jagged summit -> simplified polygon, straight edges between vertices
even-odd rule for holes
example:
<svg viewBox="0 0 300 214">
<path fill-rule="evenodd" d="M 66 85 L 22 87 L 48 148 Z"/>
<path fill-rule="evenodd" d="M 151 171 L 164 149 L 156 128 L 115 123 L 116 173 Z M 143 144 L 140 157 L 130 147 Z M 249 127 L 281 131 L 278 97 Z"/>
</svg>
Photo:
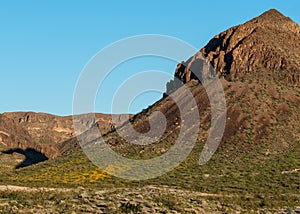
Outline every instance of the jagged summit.
<svg viewBox="0 0 300 214">
<path fill-rule="evenodd" d="M 258 18 L 267 19 L 274 19 L 272 18 L 278 19 L 287 18 L 284 15 L 277 10 L 275 9 L 271 9 L 267 11 L 260 15 Z"/>
<path fill-rule="evenodd" d="M 259 16 L 243 24 L 231 28 L 217 35 L 203 48 L 199 52 L 203 54 L 212 65 L 219 76 L 223 76 L 228 80 L 232 81 L 238 79 L 252 78 L 256 77 L 261 78 L 261 75 L 267 75 L 279 81 L 294 85 L 300 85 L 300 26 L 289 18 L 283 15 L 275 9 L 272 9 Z M 192 65 L 194 60 L 198 59 L 196 55 L 202 55 L 197 53 L 194 57 L 190 58 L 186 63 L 179 64 L 176 70 L 175 77 L 179 78 L 185 83 L 192 79 L 189 69 L 186 65 Z M 167 91 L 174 91 L 178 86 L 172 82 L 167 85 Z"/>
<path fill-rule="evenodd" d="M 270 9 L 262 14 L 256 18 L 253 19 L 253 21 L 256 20 L 262 21 L 271 22 L 274 24 L 275 22 L 280 23 L 280 22 L 282 23 L 289 22 L 294 23 L 293 20 L 288 17 L 284 16 L 282 13 L 275 9 Z"/>
<path fill-rule="evenodd" d="M 299 33 L 299 25 L 296 23 L 290 18 L 285 16 L 281 13 L 275 9 L 270 9 L 259 16 L 245 23 L 245 25 L 250 24 L 254 24 L 259 25 L 262 27 L 277 28 L 277 29 L 281 28 L 281 30 L 285 30 L 290 31 L 295 33 Z"/>
</svg>

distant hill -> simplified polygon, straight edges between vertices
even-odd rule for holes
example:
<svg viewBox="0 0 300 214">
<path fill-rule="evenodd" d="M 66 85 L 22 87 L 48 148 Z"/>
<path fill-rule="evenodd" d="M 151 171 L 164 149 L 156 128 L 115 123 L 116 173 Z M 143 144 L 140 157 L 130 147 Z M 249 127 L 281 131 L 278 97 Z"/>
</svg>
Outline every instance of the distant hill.
<svg viewBox="0 0 300 214">
<path fill-rule="evenodd" d="M 73 149 L 74 145 L 70 145 L 70 149 L 67 143 L 70 139 L 76 138 L 73 126 L 72 116 L 67 116 L 63 117 L 44 113 L 24 112 L 10 112 L 6 113 L 0 114 L 0 147 L 2 151 L 12 149 L 31 149 L 44 155 L 48 158 L 54 158 L 65 152 Z M 90 121 L 86 125 L 91 127 L 96 124 L 98 126 L 102 133 L 106 133 L 112 129 L 112 120 L 110 115 L 100 114 L 96 114 L 96 120 Z"/>
</svg>

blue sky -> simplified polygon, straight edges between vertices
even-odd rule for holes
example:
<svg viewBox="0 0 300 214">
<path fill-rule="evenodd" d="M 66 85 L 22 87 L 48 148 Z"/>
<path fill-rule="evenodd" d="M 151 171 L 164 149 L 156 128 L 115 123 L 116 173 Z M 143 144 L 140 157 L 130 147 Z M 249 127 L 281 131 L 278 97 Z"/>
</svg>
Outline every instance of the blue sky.
<svg viewBox="0 0 300 214">
<path fill-rule="evenodd" d="M 72 113 L 72 106 L 73 92 L 78 78 L 85 65 L 98 51 L 116 41 L 131 36 L 143 34 L 161 34 L 176 37 L 189 43 L 199 49 L 207 43 L 211 37 L 230 27 L 244 22 L 273 7 L 300 24 L 300 0 L 286 0 L 218 1 L 159 1 L 155 0 L 149 1 L 58 1 L 30 1 L 1 0 L 0 5 L 0 69 L 1 75 L 0 92 L 0 112 L 15 111 L 27 111 L 46 112 L 61 115 L 68 115 Z M 113 89 L 123 82 L 126 76 L 119 73 L 130 70 L 129 74 L 137 73 L 143 69 L 149 69 L 164 70 L 172 75 L 176 66 L 176 62 L 152 58 L 138 60 L 116 70 L 102 88 L 96 102 L 96 111 L 100 112 L 109 113 L 111 108 L 109 102 L 111 98 Z M 157 93 L 150 93 L 136 99 L 129 111 L 135 113 L 151 104 L 162 95 Z"/>
</svg>

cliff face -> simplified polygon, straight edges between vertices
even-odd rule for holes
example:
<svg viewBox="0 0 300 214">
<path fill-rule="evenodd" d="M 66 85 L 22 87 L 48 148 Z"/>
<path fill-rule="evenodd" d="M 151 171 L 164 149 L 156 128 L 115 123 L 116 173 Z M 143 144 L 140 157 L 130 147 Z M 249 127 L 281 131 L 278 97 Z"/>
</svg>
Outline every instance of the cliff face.
<svg viewBox="0 0 300 214">
<path fill-rule="evenodd" d="M 13 120 L 19 126 L 26 130 L 32 138 L 39 143 L 44 144 L 54 143 L 58 143 L 68 139 L 69 138 L 73 137 L 74 133 L 72 126 L 72 117 L 61 117 L 49 114 L 44 113 L 24 112 L 13 112 L 11 113 L 4 113 L 4 117 L 5 116 Z"/>
<path fill-rule="evenodd" d="M 14 120 L 3 115 L 0 115 L 0 144 L 1 144 L 7 148 L 16 148 L 25 150 L 29 148 L 41 153 L 45 155 L 50 158 L 55 157 L 59 154 L 59 152 L 57 148 L 53 145 L 49 144 L 50 145 L 44 145 L 37 142 L 30 134 L 27 130 L 17 124 Z"/>
<path fill-rule="evenodd" d="M 0 143 L 7 148 L 15 148 L 26 149 L 30 148 L 42 153 L 49 158 L 56 158 L 62 151 L 62 146 L 65 150 L 70 148 L 76 144 L 76 134 L 73 125 L 73 120 L 72 116 L 67 116 L 63 117 L 44 113 L 24 112 L 12 112 L 8 113 L 0 114 Z M 101 133 L 105 133 L 109 131 L 113 128 L 111 115 L 100 114 L 96 114 L 96 119 L 92 121 L 87 121 L 86 127 L 91 127 L 96 124 L 100 128 Z M 68 145 L 68 148 L 65 148 L 65 142 L 69 142 L 70 139 L 74 139 L 72 142 L 74 145 Z M 120 115 L 120 120 L 122 120 L 122 115 Z"/>
<path fill-rule="evenodd" d="M 184 83 L 188 82 L 192 79 L 198 79 L 191 73 L 190 69 L 195 63 L 202 64 L 210 63 L 213 67 L 218 76 L 224 76 L 227 80 L 232 81 L 240 79 L 256 77 L 260 78 L 263 75 L 269 75 L 276 80 L 281 81 L 286 84 L 295 85 L 300 85 L 300 26 L 274 9 L 266 12 L 260 16 L 249 21 L 244 24 L 233 27 L 217 35 L 203 48 L 193 57 L 186 62 L 181 63 L 176 67 L 175 77 Z M 167 92 L 173 91 L 181 84 L 175 80 L 167 84 Z M 207 59 L 204 62 L 203 55 Z"/>
</svg>

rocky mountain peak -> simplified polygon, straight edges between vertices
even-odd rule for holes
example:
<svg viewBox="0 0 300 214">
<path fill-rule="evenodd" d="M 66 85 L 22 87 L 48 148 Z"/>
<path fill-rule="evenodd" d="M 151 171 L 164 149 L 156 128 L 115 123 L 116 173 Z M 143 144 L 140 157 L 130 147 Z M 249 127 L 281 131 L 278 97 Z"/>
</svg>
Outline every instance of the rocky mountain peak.
<svg viewBox="0 0 300 214">
<path fill-rule="evenodd" d="M 269 20 L 272 19 L 285 19 L 286 17 L 281 13 L 277 10 L 275 9 L 271 9 L 265 12 L 257 18 Z"/>
<path fill-rule="evenodd" d="M 270 9 L 272 10 L 267 11 L 256 18 L 253 19 L 246 23 L 245 24 L 251 25 L 255 25 L 266 28 L 275 28 L 278 30 L 285 31 L 289 31 L 286 33 L 300 33 L 299 29 L 299 25 L 293 21 L 293 20 L 288 17 L 285 16 L 281 13 L 275 9 Z"/>
<path fill-rule="evenodd" d="M 278 81 L 293 85 L 300 85 L 300 26 L 289 18 L 283 15 L 275 9 L 272 9 L 259 16 L 243 24 L 231 28 L 217 35 L 203 48 L 194 56 L 185 62 L 178 65 L 175 73 L 175 77 L 180 79 L 184 83 L 194 79 L 196 75 L 191 75 L 190 67 L 197 62 L 197 65 L 205 57 L 207 62 L 211 64 L 218 75 L 223 76 L 230 81 L 238 80 L 257 77 L 261 79 L 265 75 Z M 176 81 L 171 81 L 167 86 L 167 92 L 173 91 L 181 84 L 177 84 Z M 199 67 L 198 72 L 204 71 Z"/>
</svg>

